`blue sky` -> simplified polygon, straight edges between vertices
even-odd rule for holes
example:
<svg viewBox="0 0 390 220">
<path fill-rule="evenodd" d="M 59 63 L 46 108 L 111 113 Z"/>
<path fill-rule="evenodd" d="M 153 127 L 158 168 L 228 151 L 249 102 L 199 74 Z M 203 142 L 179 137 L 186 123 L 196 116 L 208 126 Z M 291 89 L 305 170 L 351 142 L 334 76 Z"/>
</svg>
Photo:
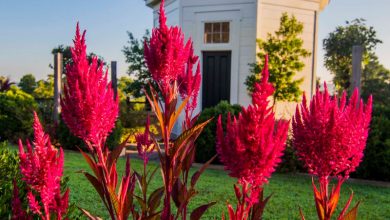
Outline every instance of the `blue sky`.
<svg viewBox="0 0 390 220">
<path fill-rule="evenodd" d="M 33 73 L 39 79 L 43 78 L 52 71 L 47 66 L 53 59 L 50 53 L 51 49 L 61 44 L 70 45 L 74 34 L 75 25 L 78 20 L 82 29 L 87 29 L 87 40 L 88 50 L 104 57 L 106 61 L 117 60 L 120 74 L 125 74 L 126 68 L 123 55 L 121 51 L 128 38 L 126 32 L 128 30 L 134 33 L 136 37 L 141 37 L 146 29 L 152 28 L 152 11 L 144 5 L 144 0 L 114 0 L 110 1 L 102 0 L 69 0 L 65 1 L 53 0 L 5 0 L 0 2 L 0 75 L 10 76 L 12 80 L 18 81 L 21 76 L 27 73 Z M 320 14 L 319 31 L 318 75 L 324 80 L 332 79 L 322 65 L 323 58 L 322 41 L 336 26 L 341 25 L 347 20 L 351 20 L 355 18 L 365 18 L 368 24 L 374 27 L 377 31 L 378 36 L 383 42 L 377 49 L 377 53 L 381 61 L 386 67 L 390 68 L 390 30 L 389 26 L 390 16 L 390 0 L 332 0 L 331 4 Z"/>
</svg>

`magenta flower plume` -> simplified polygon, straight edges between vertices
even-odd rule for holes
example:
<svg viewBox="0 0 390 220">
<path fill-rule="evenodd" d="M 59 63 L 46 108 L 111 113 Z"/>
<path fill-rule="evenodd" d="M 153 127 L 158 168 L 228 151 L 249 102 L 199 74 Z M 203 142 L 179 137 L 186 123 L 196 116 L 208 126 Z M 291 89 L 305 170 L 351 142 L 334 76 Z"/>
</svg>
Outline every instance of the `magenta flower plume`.
<svg viewBox="0 0 390 220">
<path fill-rule="evenodd" d="M 66 83 L 64 87 L 64 94 L 61 99 L 62 115 L 64 121 L 74 135 L 82 139 L 95 145 L 99 145 L 103 142 L 114 127 L 118 114 L 118 99 L 114 95 L 111 83 L 107 79 L 107 70 L 103 71 L 103 64 L 98 62 L 97 57 L 93 57 L 91 63 L 88 62 L 86 51 L 85 36 L 85 31 L 81 36 L 78 23 L 74 42 L 74 46 L 71 50 L 73 63 L 66 66 Z"/>
<path fill-rule="evenodd" d="M 19 190 L 17 186 L 15 179 L 13 182 L 13 189 L 12 208 L 12 220 L 23 220 L 32 219 L 32 217 L 27 216 L 27 214 L 25 210 L 23 210 L 22 203 L 19 197 Z"/>
<path fill-rule="evenodd" d="M 149 155 L 153 152 L 154 148 L 153 140 L 152 139 L 150 135 L 150 128 L 149 130 L 150 124 L 150 118 L 148 114 L 145 128 L 145 129 L 144 133 L 137 134 L 135 137 L 136 139 L 137 144 L 137 148 L 139 156 L 143 159 L 145 165 L 147 164 L 149 159 Z"/>
<path fill-rule="evenodd" d="M 50 213 L 54 213 L 58 216 L 65 214 L 68 206 L 68 202 L 69 190 L 61 197 L 60 184 L 63 173 L 64 155 L 61 148 L 59 151 L 52 146 L 48 135 L 44 133 L 43 129 L 36 113 L 34 112 L 34 146 L 34 150 L 28 141 L 27 144 L 27 152 L 25 152 L 21 140 L 19 140 L 19 146 L 20 168 L 23 176 L 22 178 L 29 188 L 28 197 L 30 210 L 34 213 L 40 215 L 44 219 L 50 219 Z M 37 200 L 37 195 L 39 196 L 43 209 Z"/>
<path fill-rule="evenodd" d="M 358 89 L 355 90 L 348 103 L 347 102 L 346 93 L 344 92 L 340 100 L 337 96 L 331 97 L 330 96 L 325 82 L 325 89 L 323 93 L 317 88 L 316 93 L 310 103 L 308 108 L 306 98 L 304 95 L 302 103 L 297 109 L 293 122 L 293 142 L 298 154 L 299 158 L 304 162 L 310 173 L 321 177 L 336 176 L 340 178 L 348 178 L 350 173 L 354 171 L 361 161 L 363 157 L 363 151 L 365 147 L 371 118 L 372 104 L 372 97 L 369 98 L 365 106 L 362 100 L 359 101 Z"/>
<path fill-rule="evenodd" d="M 191 44 L 189 39 L 186 44 L 184 41 L 184 35 L 182 31 L 179 27 L 168 27 L 166 23 L 167 21 L 164 8 L 164 0 L 162 0 L 160 7 L 159 27 L 153 29 L 151 38 L 149 43 L 145 42 L 145 47 L 144 52 L 146 63 L 153 78 L 160 86 L 163 92 L 167 90 L 172 83 L 176 81 L 178 77 L 183 71 L 188 58 Z"/>
<path fill-rule="evenodd" d="M 194 54 L 193 44 L 191 44 L 189 56 L 187 62 L 186 68 L 183 70 L 182 74 L 180 74 L 178 78 L 179 90 L 180 95 L 183 100 L 190 97 L 186 106 L 185 111 L 188 119 L 197 105 L 197 100 L 200 88 L 201 76 L 200 72 L 200 68 L 199 57 Z M 196 65 L 196 69 L 194 74 L 194 65 Z"/>
<path fill-rule="evenodd" d="M 262 78 L 261 82 L 255 85 L 255 90 L 252 95 L 252 104 L 247 109 L 243 108 L 237 119 L 233 117 L 233 122 L 229 114 L 227 121 L 227 129 L 225 135 L 222 126 L 221 115 L 218 120 L 217 131 L 217 151 L 226 170 L 230 171 L 229 175 L 239 179 L 240 184 L 248 183 L 255 187 L 260 187 L 267 182 L 276 167 L 281 161 L 280 157 L 283 155 L 288 129 L 288 121 L 282 121 L 276 122 L 272 106 L 270 108 L 268 98 L 273 94 L 274 90 L 273 86 L 268 81 L 267 58 L 262 74 Z"/>
</svg>

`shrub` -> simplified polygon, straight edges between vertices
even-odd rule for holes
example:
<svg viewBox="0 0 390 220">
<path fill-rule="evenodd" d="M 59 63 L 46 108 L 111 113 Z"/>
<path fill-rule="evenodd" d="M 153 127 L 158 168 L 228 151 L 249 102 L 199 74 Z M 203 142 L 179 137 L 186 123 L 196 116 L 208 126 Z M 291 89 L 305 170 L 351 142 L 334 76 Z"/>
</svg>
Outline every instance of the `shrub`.
<svg viewBox="0 0 390 220">
<path fill-rule="evenodd" d="M 0 141 L 8 140 L 12 142 L 16 142 L 19 138 L 24 139 L 31 136 L 32 132 L 31 125 L 33 121 L 33 116 L 32 112 L 38 107 L 33 97 L 13 85 L 10 89 L 4 92 L 0 92 Z"/>
<path fill-rule="evenodd" d="M 78 147 L 85 151 L 87 150 L 83 141 L 83 140 L 77 137 L 72 134 L 67 126 L 61 118 L 59 124 L 57 128 L 57 139 L 58 143 L 61 147 L 65 149 L 74 150 L 78 151 Z M 121 143 L 121 141 L 123 130 L 122 124 L 120 120 L 117 120 L 115 126 L 115 127 L 108 137 L 107 141 L 106 143 L 109 148 L 109 149 L 113 149 Z"/>
<path fill-rule="evenodd" d="M 357 171 L 353 176 L 359 178 L 381 180 L 386 181 L 390 181 L 390 107 L 383 105 L 374 105 L 373 111 L 373 115 L 371 124 L 371 128 L 367 142 L 364 156 L 363 161 Z"/>
<path fill-rule="evenodd" d="M 18 155 L 16 151 L 12 151 L 7 148 L 7 142 L 2 142 L 0 145 L 0 195 L 0 219 L 8 219 L 11 217 L 12 211 L 11 203 L 13 195 L 13 180 L 15 179 L 19 190 L 19 195 L 25 198 L 26 194 L 25 184 L 21 180 L 21 175 L 19 169 L 19 159 Z M 24 198 L 22 201 L 26 201 Z"/>
<path fill-rule="evenodd" d="M 306 172 L 301 161 L 300 161 L 296 155 L 296 152 L 294 148 L 293 147 L 291 138 L 290 137 L 287 141 L 285 150 L 283 155 L 281 159 L 283 160 L 277 168 L 277 172 L 282 173 L 291 173 L 302 172 Z"/>
<path fill-rule="evenodd" d="M 223 126 L 226 130 L 226 120 L 228 112 L 236 116 L 241 110 L 241 106 L 236 104 L 231 106 L 227 101 L 221 101 L 217 106 L 209 108 L 204 109 L 200 115 L 198 119 L 198 123 L 201 123 L 213 117 L 213 119 L 204 129 L 196 141 L 196 152 L 195 161 L 198 162 L 203 163 L 207 161 L 212 157 L 217 154 L 215 146 L 216 146 L 216 128 L 217 120 L 219 115 L 222 115 Z M 212 162 L 220 164 L 218 157 Z"/>
</svg>

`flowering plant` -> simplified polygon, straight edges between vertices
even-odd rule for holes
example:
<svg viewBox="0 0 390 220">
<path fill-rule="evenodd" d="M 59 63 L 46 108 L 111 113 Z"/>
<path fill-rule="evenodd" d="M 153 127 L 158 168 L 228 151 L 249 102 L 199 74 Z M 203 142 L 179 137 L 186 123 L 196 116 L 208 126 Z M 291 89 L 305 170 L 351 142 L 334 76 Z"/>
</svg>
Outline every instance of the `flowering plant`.
<svg viewBox="0 0 390 220">
<path fill-rule="evenodd" d="M 229 171 L 229 175 L 238 179 L 238 184 L 234 186 L 236 197 L 238 202 L 235 212 L 230 204 L 228 205 L 229 217 L 232 220 L 255 219 L 261 219 L 262 214 L 269 197 L 263 200 L 263 184 L 267 183 L 276 166 L 280 163 L 283 153 L 287 136 L 289 122 L 282 120 L 276 123 L 274 113 L 268 99 L 273 94 L 274 90 L 273 86 L 268 81 L 268 59 L 266 56 L 261 82 L 255 85 L 255 89 L 252 95 L 252 104 L 247 109 L 243 108 L 237 119 L 234 117 L 232 122 L 230 115 L 228 116 L 225 134 L 222 126 L 221 115 L 219 118 L 217 128 L 217 151 L 224 166 Z"/>
<path fill-rule="evenodd" d="M 164 6 L 164 0 L 162 0 L 160 7 L 159 28 L 153 29 L 152 36 L 149 43 L 145 41 L 145 57 L 146 63 L 150 71 L 152 78 L 158 86 L 158 92 L 150 87 L 150 93 L 145 92 L 148 100 L 159 122 L 164 150 L 161 149 L 160 145 L 154 137 L 153 140 L 154 144 L 159 155 L 160 163 L 163 177 L 164 189 L 164 203 L 161 215 L 161 219 L 187 219 L 187 207 L 189 202 L 197 193 L 195 185 L 203 171 L 213 158 L 189 179 L 189 171 L 194 160 L 195 148 L 194 142 L 209 121 L 200 124 L 196 124 L 197 115 L 192 116 L 197 103 L 197 98 L 200 86 L 200 70 L 198 61 L 198 57 L 193 54 L 193 46 L 190 39 L 184 44 L 184 35 L 179 27 L 167 27 Z M 185 113 L 185 118 L 182 126 L 183 132 L 175 141 L 171 139 L 172 130 L 183 110 Z M 214 203 L 210 203 L 199 207 L 191 213 L 191 219 L 200 219 L 201 215 Z M 175 216 L 171 211 L 171 199 L 175 203 L 177 210 Z M 193 71 L 195 64 L 197 66 L 195 74 Z M 179 105 L 179 97 L 184 98 Z"/>
<path fill-rule="evenodd" d="M 73 62 L 67 65 L 66 77 L 66 83 L 64 87 L 64 94 L 61 98 L 61 106 L 63 110 L 62 117 L 72 133 L 82 139 L 88 147 L 89 155 L 80 150 L 83 156 L 93 172 L 93 175 L 87 172 L 83 172 L 86 177 L 98 193 L 110 215 L 111 218 L 120 220 L 127 219 L 130 214 L 134 212 L 133 199 L 133 194 L 135 182 L 135 176 L 131 174 L 129 157 L 127 159 L 125 172 L 119 185 L 116 167 L 117 160 L 125 146 L 125 142 L 112 151 L 109 150 L 105 143 L 108 135 L 114 127 L 118 114 L 118 98 L 114 97 L 114 93 L 110 83 L 107 79 L 107 70 L 103 73 L 103 64 L 98 62 L 97 57 L 93 57 L 90 65 L 86 55 L 85 32 L 80 36 L 79 26 L 77 25 L 73 48 L 71 48 Z M 91 219 L 99 219 L 83 209 L 81 210 Z"/>
<path fill-rule="evenodd" d="M 340 100 L 336 96 L 330 97 L 326 84 L 324 84 L 325 89 L 322 93 L 318 88 L 308 107 L 306 98 L 304 95 L 302 103 L 297 109 L 293 122 L 293 144 L 297 151 L 298 156 L 304 163 L 310 173 L 318 177 L 319 185 L 319 191 L 313 181 L 313 187 L 317 211 L 319 219 L 324 220 L 330 219 L 336 208 L 339 199 L 341 186 L 344 181 L 349 178 L 349 174 L 354 171 L 361 161 L 363 156 L 363 152 L 366 143 L 371 116 L 372 102 L 371 96 L 365 106 L 359 96 L 357 88 L 347 103 L 346 93 L 344 91 Z M 347 213 L 348 208 L 353 198 L 353 192 L 338 218 L 339 219 L 355 219 L 357 214 L 358 203 L 351 211 Z M 331 177 L 336 177 L 338 181 L 337 185 L 329 192 L 328 188 Z M 301 215 L 304 220 L 302 212 Z"/>
<path fill-rule="evenodd" d="M 61 196 L 61 180 L 63 173 L 64 154 L 61 147 L 59 151 L 52 146 L 48 135 L 44 131 L 36 113 L 34 111 L 34 121 L 33 125 L 34 131 L 34 143 L 35 148 L 33 149 L 30 143 L 27 140 L 27 152 L 25 152 L 23 144 L 21 140 L 19 140 L 19 147 L 20 167 L 22 175 L 22 180 L 26 183 L 28 190 L 27 199 L 28 197 L 28 206 L 33 215 L 38 215 L 41 219 L 50 220 L 52 216 L 59 220 L 64 217 L 67 212 L 69 195 L 69 189 Z M 13 219 L 32 219 L 31 215 L 27 215 L 27 213 L 21 206 L 21 202 L 19 199 L 19 193 L 16 185 L 14 182 L 14 196 L 12 204 L 13 210 Z"/>
</svg>

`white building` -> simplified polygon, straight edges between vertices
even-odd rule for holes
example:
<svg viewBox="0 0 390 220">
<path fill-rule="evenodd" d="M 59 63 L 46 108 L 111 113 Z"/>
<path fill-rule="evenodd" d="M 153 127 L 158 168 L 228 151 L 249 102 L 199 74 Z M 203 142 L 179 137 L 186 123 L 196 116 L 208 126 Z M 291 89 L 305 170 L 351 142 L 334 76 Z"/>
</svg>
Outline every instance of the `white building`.
<svg viewBox="0 0 390 220">
<path fill-rule="evenodd" d="M 221 100 L 227 100 L 233 104 L 237 103 L 246 106 L 251 102 L 244 82 L 250 73 L 248 64 L 256 62 L 257 38 L 265 39 L 268 32 L 272 33 L 279 28 L 280 18 L 283 12 L 295 15 L 298 20 L 304 23 L 304 32 L 301 37 L 304 41 L 304 47 L 313 54 L 304 60 L 306 68 L 295 77 L 300 78 L 304 77 L 304 81 L 300 87 L 310 96 L 315 88 L 316 70 L 315 65 L 316 61 L 317 45 L 318 13 L 328 4 L 329 0 L 166 0 L 166 11 L 169 25 L 180 26 L 187 37 L 191 37 L 194 42 L 195 54 L 200 56 L 202 71 L 202 85 L 200 93 L 198 111 L 203 108 L 217 104 Z M 280 116 L 289 116 L 294 108 L 292 103 L 278 103 L 277 109 Z M 146 5 L 154 10 L 154 25 L 158 26 L 158 13 L 160 0 L 146 0 Z"/>
</svg>

